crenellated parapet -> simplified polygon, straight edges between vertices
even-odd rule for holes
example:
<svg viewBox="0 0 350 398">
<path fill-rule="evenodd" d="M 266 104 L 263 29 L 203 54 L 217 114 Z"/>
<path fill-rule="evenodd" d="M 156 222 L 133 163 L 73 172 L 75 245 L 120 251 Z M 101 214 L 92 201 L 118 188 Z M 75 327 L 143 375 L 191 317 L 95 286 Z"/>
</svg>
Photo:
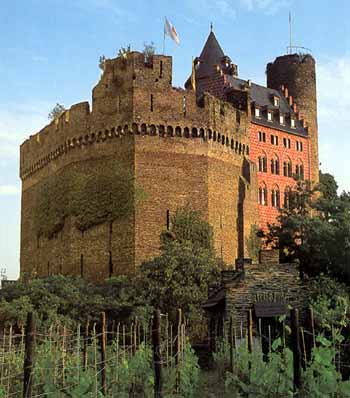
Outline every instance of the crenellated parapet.
<svg viewBox="0 0 350 398">
<path fill-rule="evenodd" d="M 206 142 L 223 146 L 229 149 L 234 155 L 249 157 L 249 145 L 215 130 L 209 128 L 197 126 L 161 125 L 141 123 L 132 123 L 130 126 L 126 123 L 120 125 L 107 128 L 99 131 L 89 132 L 79 135 L 71 136 L 58 145 L 50 148 L 51 152 L 45 153 L 31 164 L 25 168 L 21 169 L 20 177 L 25 180 L 60 157 L 69 155 L 70 151 L 74 150 L 102 142 L 130 135 L 155 136 L 166 138 L 181 139 L 181 138 L 198 140 L 198 144 Z M 39 135 L 30 138 L 30 144 L 35 146 L 35 141 L 38 140 Z M 64 119 L 68 113 L 66 112 L 60 119 Z M 26 149 L 27 140 L 21 151 Z"/>
</svg>

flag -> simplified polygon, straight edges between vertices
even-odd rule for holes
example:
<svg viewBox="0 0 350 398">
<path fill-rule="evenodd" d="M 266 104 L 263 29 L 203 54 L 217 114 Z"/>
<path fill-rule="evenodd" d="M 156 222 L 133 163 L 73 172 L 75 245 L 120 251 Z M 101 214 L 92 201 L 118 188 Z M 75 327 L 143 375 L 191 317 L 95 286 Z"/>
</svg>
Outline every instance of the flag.
<svg viewBox="0 0 350 398">
<path fill-rule="evenodd" d="M 166 17 L 165 18 L 164 33 L 169 36 L 178 44 L 180 43 L 180 40 L 176 30 L 174 26 L 168 21 Z"/>
</svg>

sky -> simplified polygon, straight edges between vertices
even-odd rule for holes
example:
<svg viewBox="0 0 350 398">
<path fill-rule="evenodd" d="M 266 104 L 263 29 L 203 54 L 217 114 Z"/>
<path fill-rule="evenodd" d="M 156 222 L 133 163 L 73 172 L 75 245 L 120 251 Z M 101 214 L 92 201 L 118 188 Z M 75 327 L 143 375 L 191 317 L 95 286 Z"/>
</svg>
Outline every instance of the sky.
<svg viewBox="0 0 350 398">
<path fill-rule="evenodd" d="M 350 26 L 348 19 L 350 12 L 350 2 L 346 0 L 163 0 L 132 1 L 106 0 L 3 0 L 1 5 L 0 20 L 0 268 L 6 268 L 8 278 L 18 278 L 19 267 L 21 182 L 18 175 L 19 163 L 19 145 L 25 139 L 48 123 L 47 115 L 57 102 L 69 107 L 75 103 L 91 99 L 91 89 L 99 81 L 100 72 L 98 62 L 101 55 L 111 58 L 115 57 L 119 49 L 130 44 L 133 50 L 142 50 L 145 43 L 153 43 L 160 54 L 163 50 L 163 28 L 165 15 L 173 23 L 180 37 L 180 43 L 177 47 L 170 39 L 166 41 L 165 54 L 173 56 L 173 85 L 182 87 L 191 70 L 191 59 L 199 54 L 209 33 L 211 21 L 218 40 L 224 51 L 238 67 L 240 77 L 265 85 L 265 68 L 267 63 L 284 54 L 289 43 L 288 13 L 292 11 L 292 44 L 310 48 L 317 63 L 319 145 L 321 169 L 334 175 L 339 185 L 339 189 L 350 191 L 350 179 L 347 174 L 350 166 Z"/>
</svg>

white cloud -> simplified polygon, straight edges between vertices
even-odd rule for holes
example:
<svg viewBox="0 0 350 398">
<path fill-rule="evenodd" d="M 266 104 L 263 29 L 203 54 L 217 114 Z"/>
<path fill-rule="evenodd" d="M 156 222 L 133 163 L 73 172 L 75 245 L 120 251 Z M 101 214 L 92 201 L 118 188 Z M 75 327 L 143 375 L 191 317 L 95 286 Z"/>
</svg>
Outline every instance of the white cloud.
<svg viewBox="0 0 350 398">
<path fill-rule="evenodd" d="M 346 190 L 350 191 L 350 179 L 348 173 L 350 166 L 350 111 L 350 55 L 346 55 L 337 59 L 329 59 L 321 60 L 317 68 L 318 113 L 319 135 L 319 147 L 321 167 L 322 171 L 327 171 L 333 174 L 338 182 L 341 190 Z"/>
<path fill-rule="evenodd" d="M 289 7 L 291 4 L 291 0 L 242 0 L 240 1 L 242 6 L 249 11 L 261 10 L 262 11 L 269 15 L 273 15 L 277 13 L 281 8 Z"/>
<path fill-rule="evenodd" d="M 186 4 L 192 11 L 193 15 L 199 15 L 204 17 L 208 20 L 208 15 L 210 15 L 215 21 L 218 17 L 228 19 L 226 20 L 231 20 L 235 19 L 237 14 L 235 6 L 233 1 L 227 0 L 204 0 L 200 1 L 196 0 L 189 0 Z"/>
<path fill-rule="evenodd" d="M 20 190 L 18 186 L 10 185 L 0 185 L 0 196 L 10 196 L 19 194 Z"/>
</svg>

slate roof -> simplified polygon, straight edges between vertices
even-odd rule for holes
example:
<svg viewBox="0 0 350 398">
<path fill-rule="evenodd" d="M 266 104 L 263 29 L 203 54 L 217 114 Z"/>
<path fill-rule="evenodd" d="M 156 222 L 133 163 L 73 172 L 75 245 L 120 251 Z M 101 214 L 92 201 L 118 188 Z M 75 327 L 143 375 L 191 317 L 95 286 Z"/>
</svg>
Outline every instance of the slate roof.
<svg viewBox="0 0 350 398">
<path fill-rule="evenodd" d="M 295 129 L 290 126 L 290 116 L 294 114 L 293 110 L 288 101 L 280 91 L 262 86 L 254 83 L 250 84 L 251 105 L 256 105 L 262 110 L 261 117 L 256 118 L 254 112 L 252 112 L 251 122 L 273 128 L 297 135 L 308 136 L 307 131 L 303 126 L 301 122 L 295 118 Z M 214 72 L 214 65 L 220 65 L 225 55 L 213 32 L 211 31 L 199 57 L 200 62 L 196 69 L 196 79 L 209 78 Z M 231 89 L 241 90 L 248 85 L 248 81 L 240 79 L 235 76 L 229 74 L 225 74 L 227 85 L 227 92 Z M 276 111 L 272 121 L 267 121 L 267 110 Z M 279 121 L 279 115 L 278 111 L 285 116 L 285 124 L 281 125 Z M 273 99 L 274 95 L 279 98 L 279 107 L 274 106 Z M 191 80 L 190 76 L 185 84 L 186 89 L 190 86 Z"/>
</svg>

